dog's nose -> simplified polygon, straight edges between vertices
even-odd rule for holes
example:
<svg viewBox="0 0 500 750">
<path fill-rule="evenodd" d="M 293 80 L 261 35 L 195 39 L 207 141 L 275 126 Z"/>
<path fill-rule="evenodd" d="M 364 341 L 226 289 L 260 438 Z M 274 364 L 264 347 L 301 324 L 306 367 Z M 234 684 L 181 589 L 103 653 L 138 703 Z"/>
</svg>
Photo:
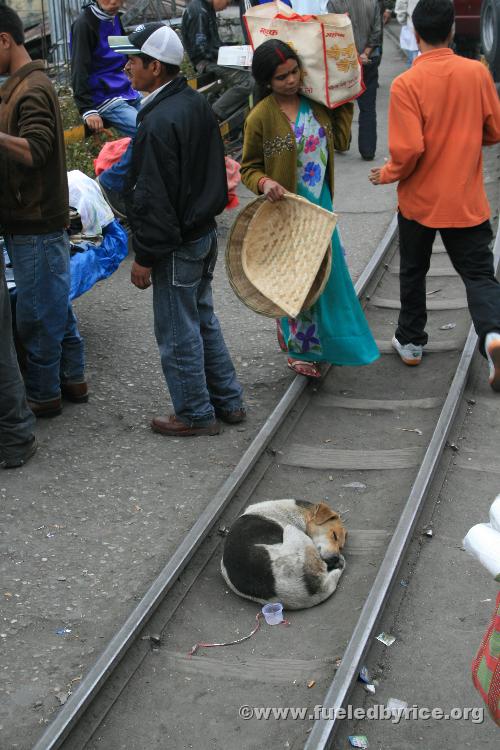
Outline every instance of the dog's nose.
<svg viewBox="0 0 500 750">
<path fill-rule="evenodd" d="M 328 558 L 327 563 L 327 568 L 328 570 L 332 570 L 338 568 L 340 565 L 340 557 L 339 555 L 335 555 Z"/>
</svg>

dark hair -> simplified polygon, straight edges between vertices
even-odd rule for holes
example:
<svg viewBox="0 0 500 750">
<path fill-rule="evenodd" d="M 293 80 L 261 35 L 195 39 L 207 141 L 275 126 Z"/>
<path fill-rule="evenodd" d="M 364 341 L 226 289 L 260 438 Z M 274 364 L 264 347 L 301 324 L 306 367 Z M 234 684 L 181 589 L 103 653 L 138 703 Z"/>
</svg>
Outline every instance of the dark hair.
<svg viewBox="0 0 500 750">
<path fill-rule="evenodd" d="M 159 61 L 162 66 L 165 74 L 169 76 L 176 76 L 180 71 L 180 67 L 176 65 L 171 64 Z M 150 63 L 157 59 L 145 54 L 141 54 L 136 56 L 141 59 L 144 68 L 147 68 Z"/>
<path fill-rule="evenodd" d="M 442 43 L 446 40 L 452 28 L 455 17 L 453 3 L 449 0 L 419 0 L 412 14 L 412 21 L 415 29 L 424 42 L 432 45 Z"/>
<path fill-rule="evenodd" d="M 256 83 L 256 93 L 255 100 L 259 101 L 270 93 L 270 83 L 277 68 L 288 60 L 295 60 L 300 68 L 302 67 L 300 59 L 295 51 L 287 44 L 279 40 L 269 40 L 258 46 L 254 53 L 252 64 L 252 73 Z"/>
<path fill-rule="evenodd" d="M 17 13 L 9 7 L 0 4 L 0 33 L 7 33 L 11 35 L 16 45 L 20 45 L 24 44 L 24 33 L 23 24 Z"/>
</svg>

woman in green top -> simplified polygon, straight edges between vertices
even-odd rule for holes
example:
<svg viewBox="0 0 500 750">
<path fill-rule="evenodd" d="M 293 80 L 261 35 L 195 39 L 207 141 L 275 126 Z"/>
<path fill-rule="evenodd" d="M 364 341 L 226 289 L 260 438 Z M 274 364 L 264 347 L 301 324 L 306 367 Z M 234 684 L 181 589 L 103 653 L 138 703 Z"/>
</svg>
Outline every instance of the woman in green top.
<svg viewBox="0 0 500 750">
<path fill-rule="evenodd" d="M 353 104 L 347 103 L 331 110 L 300 95 L 301 71 L 300 59 L 291 47 L 278 40 L 269 40 L 255 50 L 252 67 L 253 76 L 264 97 L 248 115 L 245 125 L 241 173 L 244 184 L 255 193 L 263 193 L 270 202 L 281 200 L 286 192 L 293 192 L 328 210 L 332 210 L 334 149 L 345 150 L 349 149 Z M 379 353 L 355 293 L 346 264 L 337 227 L 332 237 L 332 270 L 324 292 L 313 306 L 294 319 L 282 318 L 278 320 L 278 337 L 281 348 L 290 355 L 288 365 L 296 372 L 314 378 L 322 376 L 316 363 L 323 361 L 339 365 L 365 365 L 378 359 Z"/>
</svg>

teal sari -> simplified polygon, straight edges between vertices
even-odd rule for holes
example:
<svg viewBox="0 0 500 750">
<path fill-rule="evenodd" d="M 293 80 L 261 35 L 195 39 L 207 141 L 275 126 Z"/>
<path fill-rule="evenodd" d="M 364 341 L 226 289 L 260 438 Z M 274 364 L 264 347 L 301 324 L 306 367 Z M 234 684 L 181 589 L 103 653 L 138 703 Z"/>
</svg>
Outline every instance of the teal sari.
<svg viewBox="0 0 500 750">
<path fill-rule="evenodd" d="M 356 295 L 345 260 L 337 226 L 332 237 L 332 269 L 326 286 L 321 296 L 311 308 L 293 319 L 285 318 L 278 319 L 278 338 L 282 349 L 295 359 L 313 362 L 325 361 L 332 364 L 354 366 L 369 364 L 379 357 L 379 352 Z M 326 135 L 314 116 L 306 98 L 302 97 L 294 129 L 297 146 L 297 194 L 328 210 L 333 211 L 332 198 L 325 176 L 328 159 Z"/>
</svg>

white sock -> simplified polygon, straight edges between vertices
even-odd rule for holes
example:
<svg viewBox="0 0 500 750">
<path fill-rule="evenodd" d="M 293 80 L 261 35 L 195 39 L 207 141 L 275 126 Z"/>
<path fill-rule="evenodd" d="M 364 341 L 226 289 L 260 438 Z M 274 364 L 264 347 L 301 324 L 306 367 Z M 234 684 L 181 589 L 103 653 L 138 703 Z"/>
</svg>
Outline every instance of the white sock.
<svg viewBox="0 0 500 750">
<path fill-rule="evenodd" d="M 500 344 L 500 333 L 496 332 L 491 332 L 486 335 L 485 341 L 485 351 L 487 359 L 489 366 L 489 373 L 490 383 L 495 374 L 495 366 L 488 352 L 489 346 L 493 343 L 498 341 Z"/>
<path fill-rule="evenodd" d="M 486 352 L 487 352 L 489 345 L 495 341 L 500 341 L 500 333 L 496 332 L 491 332 L 489 333 L 488 333 L 485 339 L 485 348 Z"/>
</svg>

